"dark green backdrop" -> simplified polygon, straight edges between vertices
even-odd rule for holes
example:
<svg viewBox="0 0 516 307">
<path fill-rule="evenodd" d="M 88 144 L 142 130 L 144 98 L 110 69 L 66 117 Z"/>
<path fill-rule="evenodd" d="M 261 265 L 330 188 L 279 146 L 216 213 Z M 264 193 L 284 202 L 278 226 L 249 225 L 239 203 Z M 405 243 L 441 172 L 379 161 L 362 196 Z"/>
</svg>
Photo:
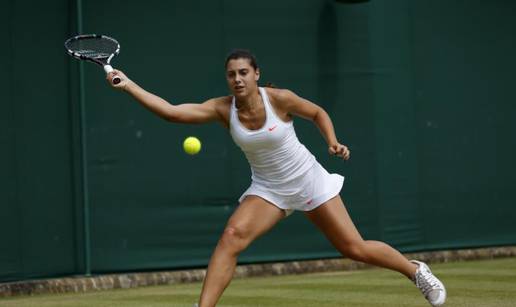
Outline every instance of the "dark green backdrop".
<svg viewBox="0 0 516 307">
<path fill-rule="evenodd" d="M 250 173 L 244 157 L 223 128 L 216 125 L 190 126 L 169 124 L 152 115 L 124 94 L 108 88 L 102 70 L 90 64 L 81 65 L 64 54 L 63 41 L 76 32 L 109 34 L 121 41 L 122 51 L 113 63 L 146 88 L 173 103 L 201 102 L 209 97 L 227 95 L 222 64 L 226 53 L 233 47 L 251 48 L 257 55 L 262 69 L 262 80 L 290 89 L 324 107 L 333 118 L 337 134 L 352 149 L 352 159 L 347 164 L 328 157 L 325 144 L 313 124 L 300 120 L 296 121 L 297 134 L 328 170 L 347 176 L 342 195 L 355 222 L 365 238 L 383 240 L 404 251 L 415 251 L 516 244 L 515 162 L 516 140 L 514 76 L 516 45 L 514 36 L 516 4 L 510 1 L 374 1 L 363 4 L 337 4 L 332 1 L 228 1 L 82 1 L 61 0 L 52 2 L 7 0 L 0 3 L 1 36 L 0 61 L 0 147 L 0 229 L 3 239 L 0 249 L 0 281 L 56 276 L 124 271 L 159 270 L 205 266 L 228 217 L 234 209 L 238 197 L 250 182 Z M 302 214 L 296 213 L 258 241 L 241 256 L 241 262 L 279 261 L 339 256 Z M 181 151 L 181 141 L 191 134 L 203 140 L 203 150 L 198 156 L 188 156 Z"/>
</svg>

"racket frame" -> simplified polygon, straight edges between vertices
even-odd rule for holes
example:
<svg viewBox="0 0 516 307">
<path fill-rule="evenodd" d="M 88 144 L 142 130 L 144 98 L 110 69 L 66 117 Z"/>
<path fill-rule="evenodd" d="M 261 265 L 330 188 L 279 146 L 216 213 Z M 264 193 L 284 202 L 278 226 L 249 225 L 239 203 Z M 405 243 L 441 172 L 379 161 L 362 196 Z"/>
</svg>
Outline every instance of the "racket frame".
<svg viewBox="0 0 516 307">
<path fill-rule="evenodd" d="M 66 50 L 67 50 L 68 54 L 77 59 L 91 62 L 101 66 L 107 74 L 113 71 L 113 67 L 109 64 L 114 56 L 119 54 L 120 50 L 120 45 L 117 40 L 111 37 L 105 35 L 95 34 L 81 34 L 83 35 L 78 35 L 70 38 L 65 41 L 64 45 Z M 86 39 L 90 39 L 92 38 L 98 38 L 107 39 L 113 42 L 117 45 L 115 52 L 111 53 L 109 57 L 102 57 L 101 60 L 86 56 L 72 50 L 67 47 L 70 42 L 74 41 L 78 41 Z M 117 85 L 120 81 L 119 77 L 115 76 L 112 80 Z"/>
</svg>

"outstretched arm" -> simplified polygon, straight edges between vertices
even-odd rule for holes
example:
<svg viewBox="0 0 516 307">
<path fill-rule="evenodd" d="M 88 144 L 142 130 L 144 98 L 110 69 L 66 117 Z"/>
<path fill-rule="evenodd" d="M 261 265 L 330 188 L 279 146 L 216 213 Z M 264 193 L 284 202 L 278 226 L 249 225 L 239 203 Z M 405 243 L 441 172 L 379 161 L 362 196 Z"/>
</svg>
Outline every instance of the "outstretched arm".
<svg viewBox="0 0 516 307">
<path fill-rule="evenodd" d="M 223 121 L 217 109 L 218 98 L 208 100 L 203 103 L 188 103 L 176 105 L 171 104 L 162 98 L 147 91 L 131 80 L 122 72 L 118 70 L 114 70 L 106 77 L 112 87 L 125 91 L 143 106 L 165 120 L 177 123 L 189 123 L 196 124 L 217 121 Z M 113 84 L 112 79 L 114 75 L 120 77 L 121 82 L 117 84 Z"/>
<path fill-rule="evenodd" d="M 322 108 L 306 99 L 300 97 L 291 91 L 287 90 L 277 90 L 277 97 L 281 102 L 278 106 L 286 112 L 290 114 L 298 116 L 313 121 L 320 131 L 328 145 L 329 154 L 340 156 L 345 160 L 348 160 L 350 156 L 350 152 L 347 146 L 340 144 L 336 136 L 333 124 L 327 112 Z"/>
</svg>

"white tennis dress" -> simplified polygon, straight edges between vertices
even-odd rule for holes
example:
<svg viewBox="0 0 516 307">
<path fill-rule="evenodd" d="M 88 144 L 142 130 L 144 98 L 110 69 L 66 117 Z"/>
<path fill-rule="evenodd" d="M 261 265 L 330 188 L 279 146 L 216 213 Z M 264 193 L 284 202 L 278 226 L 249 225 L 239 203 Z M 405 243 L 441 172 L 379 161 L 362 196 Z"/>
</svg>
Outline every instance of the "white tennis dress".
<svg viewBox="0 0 516 307">
<path fill-rule="evenodd" d="M 232 102 L 230 120 L 230 132 L 233 139 L 244 153 L 250 165 L 252 173 L 252 183 L 239 199 L 240 203 L 248 195 L 256 195 L 284 210 L 289 214 L 294 210 L 309 211 L 314 209 L 338 194 L 342 188 L 344 177 L 337 174 L 330 174 L 317 162 L 315 158 L 298 139 L 294 130 L 293 121 L 285 122 L 277 116 L 270 102 L 265 89 L 260 87 L 259 91 L 265 106 L 266 119 L 264 126 L 257 130 L 250 130 L 243 126 L 239 119 L 234 96 Z"/>
</svg>

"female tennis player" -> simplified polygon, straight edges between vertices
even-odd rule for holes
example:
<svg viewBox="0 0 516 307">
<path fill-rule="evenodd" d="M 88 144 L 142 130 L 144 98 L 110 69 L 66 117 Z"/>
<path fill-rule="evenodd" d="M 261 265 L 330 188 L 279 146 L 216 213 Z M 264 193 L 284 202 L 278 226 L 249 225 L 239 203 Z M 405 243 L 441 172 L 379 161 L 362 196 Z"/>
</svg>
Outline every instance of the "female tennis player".
<svg viewBox="0 0 516 307">
<path fill-rule="evenodd" d="M 446 291 L 443 285 L 431 272 L 427 265 L 418 261 L 409 261 L 401 254 L 387 244 L 377 241 L 365 241 L 355 227 L 339 195 L 344 179 L 341 175 L 328 173 L 298 139 L 294 130 L 293 117 L 298 116 L 311 121 L 317 126 L 328 145 L 329 154 L 347 160 L 351 157 L 348 147 L 338 142 L 330 116 L 322 108 L 286 89 L 264 88 L 258 86 L 260 72 L 255 57 L 247 50 L 235 50 L 228 55 L 225 64 L 225 73 L 228 87 L 233 95 L 210 99 L 202 103 L 172 104 L 140 87 L 119 70 L 111 72 L 106 78 L 112 87 L 125 91 L 146 108 L 160 117 L 170 122 L 191 124 L 196 123 L 219 122 L 228 130 L 236 144 L 241 148 L 249 162 L 252 172 L 252 183 L 239 199 L 240 204 L 230 218 L 211 257 L 199 301 L 199 307 L 215 306 L 234 274 L 238 255 L 257 238 L 266 232 L 294 210 L 303 212 L 324 234 L 340 253 L 355 260 L 397 271 L 411 279 L 422 292 L 431 305 L 440 307 L 445 301 Z M 112 81 L 114 76 L 120 77 L 121 82 L 115 85 Z"/>
</svg>

